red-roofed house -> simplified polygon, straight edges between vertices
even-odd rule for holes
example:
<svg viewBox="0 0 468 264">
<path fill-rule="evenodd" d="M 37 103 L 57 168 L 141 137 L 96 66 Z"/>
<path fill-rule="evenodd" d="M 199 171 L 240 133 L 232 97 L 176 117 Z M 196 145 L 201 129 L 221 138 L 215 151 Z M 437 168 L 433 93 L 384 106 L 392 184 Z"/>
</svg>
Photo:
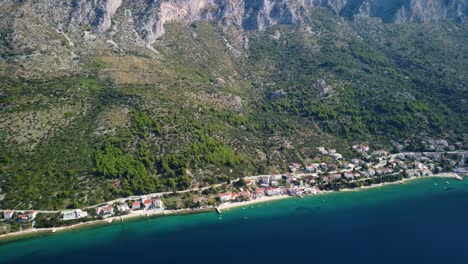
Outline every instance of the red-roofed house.
<svg viewBox="0 0 468 264">
<path fill-rule="evenodd" d="M 132 210 L 139 210 L 141 207 L 141 202 L 137 201 L 133 202 L 132 203 Z"/>
<path fill-rule="evenodd" d="M 225 193 L 223 194 L 218 194 L 218 199 L 220 202 L 224 202 L 231 201 L 232 199 L 232 194 L 230 193 Z"/>
<path fill-rule="evenodd" d="M 246 180 L 245 181 L 246 185 L 249 186 L 253 185 L 254 182 L 252 180 L 248 179 Z"/>
<path fill-rule="evenodd" d="M 30 211 L 26 213 L 27 217 L 31 220 L 35 219 L 36 215 L 37 217 L 37 212 L 33 211 Z"/>
<path fill-rule="evenodd" d="M 263 188 L 256 188 L 254 193 L 253 196 L 256 199 L 261 198 L 265 196 L 265 189 Z"/>
<path fill-rule="evenodd" d="M 147 209 L 151 207 L 152 206 L 152 202 L 151 199 L 143 199 L 142 203 L 143 203 L 145 209 Z"/>
<path fill-rule="evenodd" d="M 251 196 L 251 193 L 246 191 L 242 192 L 241 191 L 238 195 L 238 196 L 243 198 L 247 200 L 250 200 Z"/>
<path fill-rule="evenodd" d="M 99 215 L 112 215 L 114 213 L 114 209 L 112 205 L 106 205 L 104 206 L 98 207 L 96 210 L 96 214 Z"/>
<path fill-rule="evenodd" d="M 28 216 L 24 214 L 21 214 L 17 216 L 18 221 L 23 222 L 29 221 L 28 220 Z"/>
</svg>

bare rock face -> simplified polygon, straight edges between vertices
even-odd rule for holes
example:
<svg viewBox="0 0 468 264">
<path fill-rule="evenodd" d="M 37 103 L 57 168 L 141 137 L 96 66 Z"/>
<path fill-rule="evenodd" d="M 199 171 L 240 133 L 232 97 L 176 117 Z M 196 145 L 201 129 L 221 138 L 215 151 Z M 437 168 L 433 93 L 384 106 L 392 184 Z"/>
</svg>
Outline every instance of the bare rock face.
<svg viewBox="0 0 468 264">
<path fill-rule="evenodd" d="M 71 31 L 86 28 L 98 32 L 104 32 L 110 30 L 114 21 L 116 26 L 131 22 L 135 31 L 145 40 L 151 42 L 164 34 L 164 25 L 169 22 L 176 21 L 182 21 L 211 20 L 225 26 L 234 26 L 240 29 L 249 30 L 261 30 L 276 24 L 295 24 L 307 20 L 307 14 L 310 9 L 320 7 L 329 8 L 338 14 L 351 18 L 357 15 L 381 18 L 385 22 L 399 22 L 436 20 L 449 19 L 459 19 L 465 17 L 468 13 L 468 0 L 258 0 L 254 1 L 248 0 L 89 0 L 85 1 L 71 0 L 60 1 L 44 0 L 37 0 L 31 3 L 33 12 L 47 20 L 66 27 Z"/>
<path fill-rule="evenodd" d="M 357 14 L 374 17 L 378 17 L 387 23 L 421 22 L 433 20 L 454 20 L 462 18 L 468 14 L 468 0 L 404 0 L 396 1 L 368 0 L 357 6 Z M 347 11 L 353 13 L 352 9 Z"/>
<path fill-rule="evenodd" d="M 236 28 L 240 30 L 262 30 L 277 24 L 294 25 L 308 22 L 310 11 L 315 8 L 327 8 L 339 15 L 351 19 L 357 16 L 376 17 L 387 23 L 422 22 L 433 20 L 463 20 L 468 14 L 468 0 L 254 0 L 64 0 L 60 1 L 52 0 L 1 0 L 0 5 L 0 29 L 10 32 L 9 37 L 20 54 L 30 53 L 25 61 L 31 58 L 40 58 L 41 54 L 50 53 L 64 61 L 60 65 L 70 65 L 74 60 L 76 55 L 69 48 L 92 51 L 103 46 L 117 51 L 139 49 L 149 50 L 158 53 L 151 45 L 165 33 L 164 25 L 171 22 L 191 22 L 202 20 L 216 23 L 225 28 Z M 40 62 L 45 60 L 36 59 Z"/>
</svg>

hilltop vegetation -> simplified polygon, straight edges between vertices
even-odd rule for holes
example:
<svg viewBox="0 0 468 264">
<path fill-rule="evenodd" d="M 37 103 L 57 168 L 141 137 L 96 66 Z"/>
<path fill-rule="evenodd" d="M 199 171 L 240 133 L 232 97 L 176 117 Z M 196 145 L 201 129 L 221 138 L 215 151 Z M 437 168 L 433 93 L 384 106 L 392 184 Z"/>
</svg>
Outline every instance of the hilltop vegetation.
<svg viewBox="0 0 468 264">
<path fill-rule="evenodd" d="M 428 137 L 466 143 L 467 119 L 467 31 L 465 25 L 452 22 L 436 22 L 432 24 L 386 25 L 370 20 L 345 21 L 324 11 L 312 13 L 310 25 L 292 27 L 276 26 L 262 32 L 253 31 L 244 33 L 249 37 L 248 45 L 235 36 L 239 32 L 224 32 L 211 23 L 171 24 L 166 27 L 166 36 L 153 45 L 160 53 L 155 59 L 141 52 L 125 53 L 101 50 L 92 56 L 85 56 L 83 66 L 71 76 L 56 77 L 56 73 L 38 78 L 23 75 L 23 70 L 1 76 L 0 103 L 0 166 L 1 194 L 0 208 L 71 208 L 98 203 L 118 197 L 153 192 L 178 190 L 221 182 L 241 176 L 285 171 L 290 162 L 305 162 L 314 158 L 317 146 L 324 145 L 337 148 L 346 154 L 349 144 L 367 141 L 390 147 L 392 141 L 402 142 L 409 139 L 415 142 Z M 12 57 L 3 61 L 14 65 Z"/>
</svg>

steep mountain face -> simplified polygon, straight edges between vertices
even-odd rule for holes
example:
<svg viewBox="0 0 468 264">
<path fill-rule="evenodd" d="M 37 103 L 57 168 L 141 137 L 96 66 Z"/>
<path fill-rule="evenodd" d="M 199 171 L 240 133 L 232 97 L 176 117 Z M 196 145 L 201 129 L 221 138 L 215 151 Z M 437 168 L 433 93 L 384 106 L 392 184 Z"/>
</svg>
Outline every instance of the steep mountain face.
<svg viewBox="0 0 468 264">
<path fill-rule="evenodd" d="M 468 13 L 467 0 L 260 0 L 256 1 L 248 0 L 174 0 L 170 1 L 158 0 L 147 1 L 143 0 L 104 0 L 82 1 L 73 0 L 61 1 L 40 0 L 19 2 L 15 5 L 21 5 L 24 12 L 29 12 L 35 16 L 41 17 L 45 23 L 49 23 L 65 31 L 76 32 L 88 32 L 101 33 L 106 32 L 109 37 L 118 33 L 126 35 L 127 40 L 137 37 L 147 43 L 153 43 L 156 39 L 164 34 L 164 25 L 169 22 L 182 21 L 210 20 L 226 26 L 233 26 L 239 29 L 250 30 L 262 30 L 276 24 L 296 24 L 308 19 L 309 9 L 320 7 L 329 8 L 336 13 L 346 17 L 365 16 L 380 18 L 383 22 L 400 22 L 439 20 L 452 20 L 463 19 Z M 7 0 L 0 4 L 0 8 L 13 4 L 11 0 Z"/>
<path fill-rule="evenodd" d="M 311 11 L 322 8 L 349 19 L 368 17 L 374 17 L 388 23 L 419 22 L 435 20 L 464 20 L 468 13 L 467 0 L 257 0 L 151 0 L 97 0 L 81 1 L 75 0 L 57 1 L 47 0 L 25 1 L 4 0 L 0 2 L 0 32 L 3 36 L 2 41 L 0 58 L 6 57 L 20 64 L 30 73 L 35 69 L 41 72 L 56 70 L 63 72 L 77 72 L 79 58 L 103 49 L 125 52 L 144 52 L 154 57 L 160 54 L 153 44 L 165 34 L 165 25 L 172 22 L 184 22 L 207 21 L 220 25 L 225 32 L 232 29 L 241 31 L 264 30 L 275 25 L 301 25 L 309 23 Z M 249 45 L 241 36 L 232 44 L 239 54 Z"/>
</svg>

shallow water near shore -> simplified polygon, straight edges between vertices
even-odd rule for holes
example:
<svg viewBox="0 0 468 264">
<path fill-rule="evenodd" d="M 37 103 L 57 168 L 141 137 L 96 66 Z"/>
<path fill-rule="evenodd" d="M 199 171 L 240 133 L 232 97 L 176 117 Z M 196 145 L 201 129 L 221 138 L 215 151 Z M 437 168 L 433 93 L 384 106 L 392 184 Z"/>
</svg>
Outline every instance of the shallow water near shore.
<svg viewBox="0 0 468 264">
<path fill-rule="evenodd" d="M 441 179 L 423 179 L 409 182 L 403 185 L 393 185 L 357 192 L 342 192 L 298 199 L 293 198 L 225 210 L 221 217 L 214 212 L 190 215 L 161 217 L 134 220 L 102 226 L 92 227 L 45 235 L 0 244 L 0 263 L 135 263 L 199 263 L 290 263 L 294 262 L 311 263 L 341 263 L 345 262 L 375 263 L 468 263 L 468 180 L 460 181 Z"/>
</svg>

